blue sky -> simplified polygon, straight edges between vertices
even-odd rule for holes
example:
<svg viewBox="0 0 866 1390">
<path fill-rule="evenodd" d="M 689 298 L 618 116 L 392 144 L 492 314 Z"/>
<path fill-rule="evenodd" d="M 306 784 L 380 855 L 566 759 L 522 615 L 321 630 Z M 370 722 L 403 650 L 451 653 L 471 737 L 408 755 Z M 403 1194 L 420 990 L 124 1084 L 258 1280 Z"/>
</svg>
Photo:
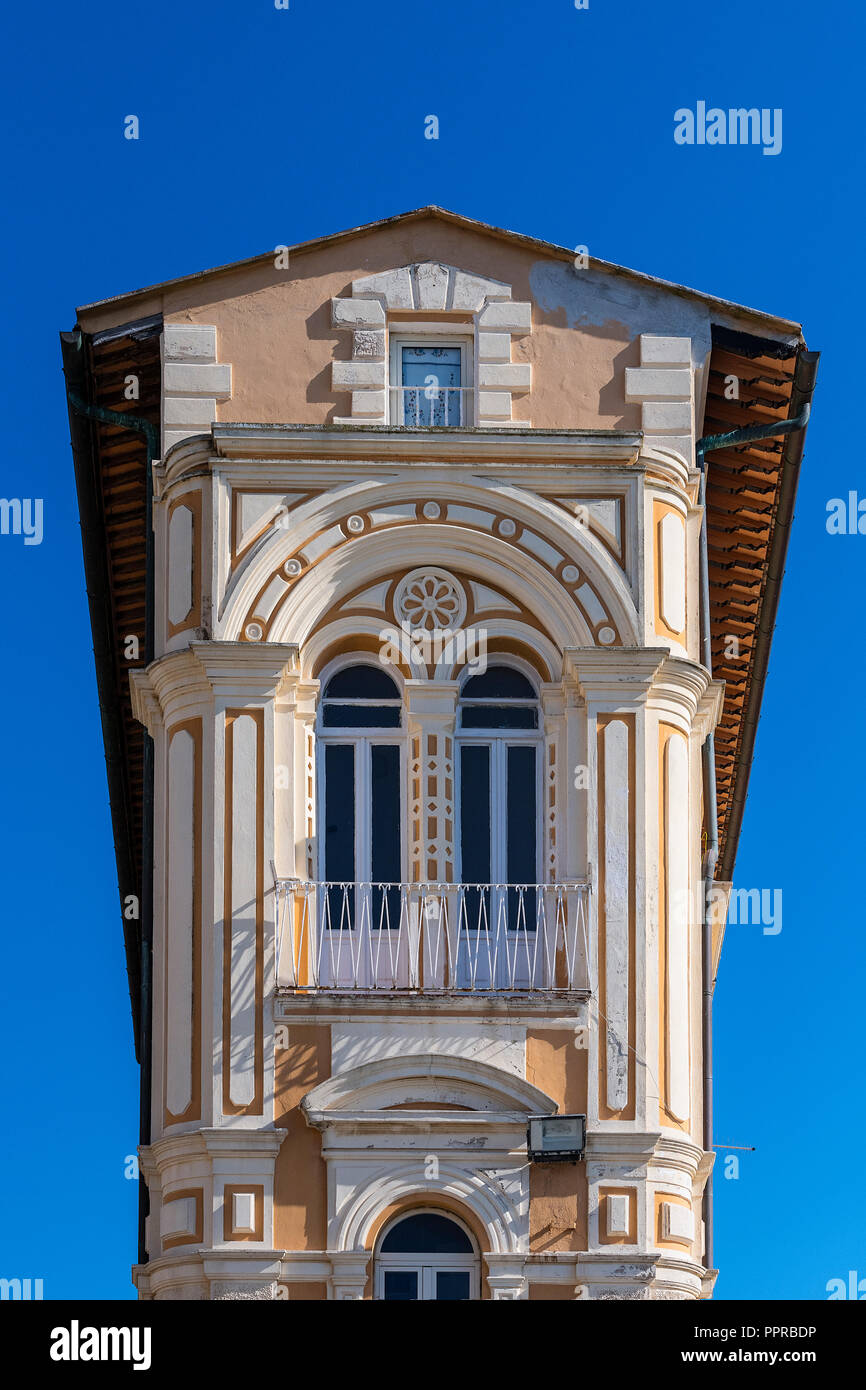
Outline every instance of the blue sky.
<svg viewBox="0 0 866 1390">
<path fill-rule="evenodd" d="M 44 543 L 0 536 L 3 760 L 2 825 L 0 1275 L 44 1278 L 46 1297 L 128 1297 L 136 1240 L 136 1183 L 124 1178 L 124 1158 L 136 1148 L 138 1104 L 105 777 L 57 331 L 73 327 L 76 305 L 429 203 L 570 246 L 584 243 L 594 255 L 804 322 L 809 343 L 823 354 L 736 875 L 738 886 L 783 889 L 783 931 L 774 937 L 749 926 L 730 927 L 716 993 L 716 1134 L 744 1146 L 738 1180 L 717 1179 L 718 1298 L 824 1298 L 828 1279 L 866 1272 L 866 1218 L 856 1169 L 866 1138 L 861 1078 L 864 969 L 861 866 L 864 537 L 826 534 L 826 501 L 866 487 L 861 457 L 858 323 L 863 315 L 862 11 L 834 0 L 734 1 L 710 9 L 687 0 L 595 0 L 582 12 L 569 0 L 469 0 L 460 6 L 408 5 L 391 0 L 292 0 L 286 12 L 269 0 L 69 5 L 54 0 L 6 12 L 1 50 L 2 208 L 4 440 L 0 495 L 44 498 Z M 674 111 L 697 104 L 783 110 L 783 150 L 674 144 Z M 140 140 L 122 138 L 126 115 L 140 117 Z M 440 140 L 423 139 L 427 115 L 439 116 Z"/>
</svg>

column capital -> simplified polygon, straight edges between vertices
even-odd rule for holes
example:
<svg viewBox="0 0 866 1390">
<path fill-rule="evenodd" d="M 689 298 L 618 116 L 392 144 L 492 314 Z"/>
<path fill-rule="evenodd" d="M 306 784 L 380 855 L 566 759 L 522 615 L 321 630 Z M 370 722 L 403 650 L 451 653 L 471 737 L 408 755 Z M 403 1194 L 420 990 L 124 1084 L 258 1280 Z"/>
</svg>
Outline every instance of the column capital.
<svg viewBox="0 0 866 1390">
<path fill-rule="evenodd" d="M 454 719 L 459 691 L 459 682 L 448 680 L 426 680 L 410 679 L 404 683 L 404 698 L 408 717 L 430 726 Z"/>
<path fill-rule="evenodd" d="M 704 665 L 689 659 L 671 656 L 667 648 L 622 648 L 606 649 L 594 648 L 567 648 L 564 653 L 564 684 L 578 691 L 583 700 L 598 706 L 634 707 L 649 704 L 685 718 L 704 737 L 717 723 L 721 713 L 725 684 L 713 680 Z"/>
<path fill-rule="evenodd" d="M 488 1272 L 488 1282 L 493 1300 L 524 1300 L 528 1298 L 528 1282 L 526 1277 L 525 1256 L 508 1253 L 502 1254 L 487 1252 L 484 1257 Z"/>
<path fill-rule="evenodd" d="M 363 1299 L 367 1281 L 368 1267 L 371 1256 L 369 1251 L 335 1251 L 330 1253 L 332 1272 L 330 1281 L 332 1298 L 341 1301 L 349 1300 L 356 1301 Z"/>
<path fill-rule="evenodd" d="M 635 647 L 603 648 L 594 646 L 589 648 L 566 648 L 563 655 L 564 682 L 576 685 L 585 701 L 636 704 L 644 702 L 668 653 L 667 648 L 641 648 Z"/>
<path fill-rule="evenodd" d="M 242 705 L 275 698 L 292 689 L 300 679 L 298 644 L 255 644 L 239 642 L 196 642 L 179 651 L 160 657 L 143 670 L 134 670 L 129 674 L 133 712 L 150 733 L 171 714 L 199 711 L 215 698 Z"/>
</svg>

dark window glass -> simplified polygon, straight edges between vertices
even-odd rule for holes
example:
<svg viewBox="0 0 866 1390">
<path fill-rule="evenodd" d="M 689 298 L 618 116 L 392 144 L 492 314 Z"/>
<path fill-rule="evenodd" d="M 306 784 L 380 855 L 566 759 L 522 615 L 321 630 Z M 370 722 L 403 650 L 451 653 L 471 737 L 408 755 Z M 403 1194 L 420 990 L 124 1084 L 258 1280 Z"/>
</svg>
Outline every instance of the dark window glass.
<svg viewBox="0 0 866 1390">
<path fill-rule="evenodd" d="M 461 770 L 460 783 L 462 882 L 467 883 L 489 883 L 491 870 L 490 847 L 491 843 L 490 802 L 490 750 L 489 746 L 466 744 L 460 751 Z"/>
<path fill-rule="evenodd" d="M 461 858 L 461 879 L 464 884 L 489 884 L 491 876 L 490 748 L 486 745 L 469 745 L 462 747 L 460 755 Z M 466 920 L 460 924 L 470 932 L 484 931 L 490 924 L 490 891 L 470 888 L 465 891 L 463 907 Z"/>
<path fill-rule="evenodd" d="M 324 694 L 324 699 L 360 699 L 387 700 L 399 698 L 399 691 L 393 679 L 380 667 L 364 665 L 355 665 L 343 669 L 335 673 L 328 682 Z"/>
<path fill-rule="evenodd" d="M 401 878 L 400 830 L 401 825 L 399 748 L 394 745 L 375 745 L 371 747 L 372 812 L 371 819 L 372 846 L 371 863 L 371 880 L 373 884 L 399 885 Z M 397 929 L 400 921 L 400 890 L 398 885 L 384 890 L 374 887 L 372 909 L 372 925 Z"/>
<path fill-rule="evenodd" d="M 436 1301 L 470 1301 L 470 1271 L 436 1271 Z"/>
<path fill-rule="evenodd" d="M 507 791 L 506 826 L 507 882 L 511 884 L 534 885 L 537 873 L 536 854 L 537 827 L 536 814 L 536 748 L 525 745 L 507 747 Z M 536 903 L 534 887 L 526 887 L 523 896 L 523 909 L 520 913 L 520 894 L 514 889 L 508 889 L 508 916 L 510 929 L 536 930 Z"/>
<path fill-rule="evenodd" d="M 327 728 L 393 728 L 400 727 L 400 707 L 342 704 L 326 702 L 323 709 L 323 726 Z"/>
<path fill-rule="evenodd" d="M 349 744 L 333 744 L 325 746 L 325 803 L 326 815 L 325 838 L 325 874 L 328 882 L 352 882 L 355 877 L 354 849 L 355 833 L 355 796 L 354 747 Z"/>
<path fill-rule="evenodd" d="M 418 1271 L 385 1270 L 383 1281 L 384 1290 L 383 1295 L 385 1301 L 418 1301 Z"/>
<path fill-rule="evenodd" d="M 424 1212 L 406 1218 L 393 1226 L 386 1236 L 381 1247 L 383 1253 L 474 1254 L 473 1247 L 464 1230 L 454 1222 L 436 1213 Z"/>
<path fill-rule="evenodd" d="M 493 700 L 510 699 L 533 700 L 537 698 L 536 692 L 527 678 L 520 672 L 510 667 L 500 666 L 489 666 L 486 671 L 468 679 L 463 688 L 462 694 L 464 699 L 489 699 Z"/>
<path fill-rule="evenodd" d="M 463 707 L 461 713 L 461 724 L 463 729 L 489 729 L 493 728 L 516 729 L 534 729 L 538 727 L 538 712 L 536 708 L 516 705 L 512 706 L 492 705 L 468 705 Z"/>
<path fill-rule="evenodd" d="M 325 746 L 325 879 L 332 883 L 352 883 L 355 878 L 355 788 L 354 747 L 345 743 Z M 322 922 L 334 930 L 344 931 L 354 928 L 354 891 L 333 887 L 327 890 L 326 914 Z"/>
</svg>

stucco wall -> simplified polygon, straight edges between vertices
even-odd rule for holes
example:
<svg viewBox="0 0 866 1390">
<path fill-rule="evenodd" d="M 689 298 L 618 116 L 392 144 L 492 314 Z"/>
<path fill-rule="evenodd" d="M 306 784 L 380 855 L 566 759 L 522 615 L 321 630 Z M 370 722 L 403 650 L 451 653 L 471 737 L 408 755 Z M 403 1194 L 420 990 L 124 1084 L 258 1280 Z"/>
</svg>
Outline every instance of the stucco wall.
<svg viewBox="0 0 866 1390">
<path fill-rule="evenodd" d="M 217 326 L 219 360 L 232 366 L 232 397 L 216 407 L 219 421 L 322 424 L 349 412 L 349 393 L 335 393 L 331 386 L 331 361 L 351 358 L 351 334 L 331 327 L 331 298 L 351 294 L 352 279 L 421 261 L 435 260 L 511 285 L 513 300 L 532 303 L 533 329 L 513 343 L 512 361 L 533 364 L 533 390 L 515 399 L 514 418 L 530 420 L 536 428 L 641 428 L 640 406 L 624 401 L 624 368 L 639 365 L 638 336 L 643 332 L 691 337 L 694 365 L 701 367 L 709 348 L 710 314 L 708 305 L 696 298 L 598 267 L 576 271 L 571 260 L 483 232 L 431 217 L 392 223 L 292 253 L 288 269 L 277 269 L 271 260 L 251 263 L 81 313 L 82 326 L 92 332 L 119 322 L 161 312 L 169 323 Z"/>
</svg>

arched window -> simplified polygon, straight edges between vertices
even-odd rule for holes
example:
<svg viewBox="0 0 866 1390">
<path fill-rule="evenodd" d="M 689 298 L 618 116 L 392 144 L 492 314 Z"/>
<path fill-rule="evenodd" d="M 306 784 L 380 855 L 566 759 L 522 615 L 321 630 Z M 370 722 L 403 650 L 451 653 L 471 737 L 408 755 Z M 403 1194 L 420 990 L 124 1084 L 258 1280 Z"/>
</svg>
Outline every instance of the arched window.
<svg viewBox="0 0 866 1390">
<path fill-rule="evenodd" d="M 483 673 L 470 677 L 464 684 L 461 696 L 461 728 L 534 729 L 538 729 L 538 697 L 528 678 L 516 669 L 505 666 L 490 666 Z"/>
<path fill-rule="evenodd" d="M 402 706 L 400 691 L 393 677 L 380 666 L 359 663 L 340 668 L 325 683 L 319 718 L 319 878 L 330 885 L 325 904 L 331 929 L 355 930 L 361 905 L 356 885 L 372 885 L 364 903 L 374 925 L 398 926 L 400 889 L 382 885 L 399 885 L 403 877 L 402 794 L 402 745 L 399 734 Z"/>
<path fill-rule="evenodd" d="M 421 1211 L 399 1218 L 388 1227 L 380 1244 L 376 1264 L 376 1298 L 389 1301 L 468 1301 L 479 1297 L 479 1260 L 475 1246 L 464 1226 L 452 1218 L 435 1211 Z"/>
<path fill-rule="evenodd" d="M 323 694 L 322 723 L 323 728 L 395 728 L 400 726 L 401 703 L 399 691 L 392 677 L 380 667 L 359 664 L 346 667 L 338 671 L 328 680 Z"/>
<path fill-rule="evenodd" d="M 467 678 L 461 693 L 458 728 L 460 848 L 460 874 L 463 884 L 492 885 L 488 893 L 482 889 L 466 895 L 470 931 L 479 917 L 483 926 L 505 911 L 509 930 L 534 931 L 536 923 L 536 886 L 541 880 L 540 720 L 538 694 L 527 676 L 513 666 L 491 665 L 484 673 Z"/>
</svg>

